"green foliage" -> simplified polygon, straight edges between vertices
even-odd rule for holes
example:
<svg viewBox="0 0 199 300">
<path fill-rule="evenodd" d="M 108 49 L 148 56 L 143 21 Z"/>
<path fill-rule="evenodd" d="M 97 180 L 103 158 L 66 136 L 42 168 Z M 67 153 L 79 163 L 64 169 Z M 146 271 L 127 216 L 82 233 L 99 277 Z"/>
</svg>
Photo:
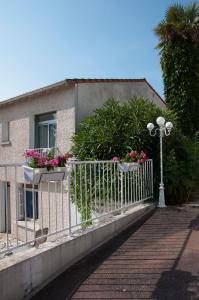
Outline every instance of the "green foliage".
<svg viewBox="0 0 199 300">
<path fill-rule="evenodd" d="M 74 165 L 72 174 L 71 179 L 71 195 L 72 201 L 75 205 L 81 215 L 82 228 L 84 228 L 91 224 L 92 212 L 96 215 L 101 212 L 105 213 L 111 210 L 117 209 L 121 201 L 121 196 L 119 187 L 120 183 L 119 173 L 117 171 L 117 164 L 108 162 L 109 163 L 97 163 L 93 164 L 87 163 Z"/>
<path fill-rule="evenodd" d="M 199 124 L 198 120 L 199 110 L 199 41 L 199 6 L 196 2 L 186 6 L 178 5 L 178 4 L 169 6 L 164 19 L 154 30 L 159 39 L 159 43 L 157 47 L 161 49 L 161 63 L 163 74 L 165 98 L 169 108 L 175 113 L 178 122 L 184 133 L 191 136 L 195 132 L 199 130 Z"/>
<path fill-rule="evenodd" d="M 168 42 L 163 48 L 161 58 L 161 62 L 163 74 L 164 86 L 165 98 L 169 108 L 175 113 L 180 125 L 184 132 L 188 135 L 193 135 L 193 133 L 199 129 L 198 117 L 199 111 L 199 96 L 198 92 L 199 88 L 199 79 L 195 69 L 196 69 L 196 60 L 194 56 L 194 51 L 196 52 L 187 41 L 179 41 L 175 43 Z"/>
<path fill-rule="evenodd" d="M 103 107 L 95 111 L 95 116 L 87 117 L 81 124 L 77 134 L 74 135 L 73 139 L 74 145 L 72 149 L 73 152 L 78 158 L 83 160 L 88 159 L 96 159 L 103 160 L 110 159 L 114 156 L 124 157 L 127 152 L 132 148 L 138 151 L 145 150 L 150 154 L 153 144 L 146 128 L 146 124 L 150 121 L 155 121 L 156 117 L 161 111 L 157 109 L 155 105 L 141 98 L 134 98 L 124 105 L 111 99 L 106 102 Z"/>
<path fill-rule="evenodd" d="M 154 179 L 155 189 L 158 193 L 159 177 L 159 136 L 151 137 L 146 127 L 147 123 L 151 122 L 155 123 L 157 117 L 161 115 L 174 123 L 174 128 L 170 136 L 164 138 L 164 156 L 165 178 L 165 185 L 167 193 L 167 203 L 179 203 L 186 200 L 190 189 L 195 178 L 193 178 L 193 158 L 194 156 L 193 143 L 189 138 L 185 137 L 177 127 L 176 118 L 170 111 L 162 111 L 149 101 L 142 98 L 135 98 L 126 103 L 122 104 L 112 99 L 107 101 L 102 108 L 96 110 L 94 115 L 85 119 L 81 124 L 78 131 L 73 138 L 74 145 L 72 149 L 73 153 L 81 160 L 105 160 L 110 159 L 115 156 L 124 157 L 127 152 L 131 149 L 139 151 L 144 150 L 150 158 L 153 158 L 154 164 Z"/>
</svg>

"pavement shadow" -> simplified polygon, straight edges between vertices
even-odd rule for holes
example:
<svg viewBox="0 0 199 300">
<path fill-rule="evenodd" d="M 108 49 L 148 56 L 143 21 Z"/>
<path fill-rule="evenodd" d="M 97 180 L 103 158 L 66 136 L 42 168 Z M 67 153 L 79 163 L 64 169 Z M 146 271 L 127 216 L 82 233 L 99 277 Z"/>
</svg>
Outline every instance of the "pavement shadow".
<svg viewBox="0 0 199 300">
<path fill-rule="evenodd" d="M 135 224 L 104 245 L 93 252 L 88 256 L 64 272 L 31 299 L 34 300 L 62 300 L 71 299 L 72 295 L 77 291 L 79 287 L 106 259 L 121 247 L 132 235 L 137 230 L 141 228 L 141 240 L 139 239 L 134 241 L 134 250 L 138 247 L 144 251 L 146 247 L 151 245 L 150 232 L 154 231 L 156 247 L 158 248 L 159 244 L 157 243 L 161 240 L 171 236 L 170 227 L 175 235 L 185 229 L 189 229 L 184 239 L 183 245 L 177 238 L 173 237 L 172 240 L 175 246 L 180 248 L 178 253 L 171 266 L 170 270 L 166 271 L 162 271 L 160 279 L 157 282 L 153 294 L 153 299 L 158 300 L 199 300 L 199 280 L 198 276 L 194 276 L 189 272 L 177 270 L 177 266 L 180 259 L 189 239 L 191 232 L 195 230 L 199 230 L 199 215 L 197 215 L 195 219 L 190 222 L 187 216 L 182 212 L 187 210 L 185 209 L 171 207 L 164 210 L 155 210 L 159 213 L 151 222 L 150 217 L 155 213 L 153 212 L 148 214 L 144 219 L 140 220 Z M 165 222 L 163 218 L 167 219 L 173 210 L 176 214 L 175 218 L 166 220 L 167 223 L 172 222 L 172 226 L 165 227 L 161 232 L 161 224 Z M 144 230 L 140 227 L 145 223 Z M 159 231 L 163 235 L 159 237 Z M 145 267 L 143 265 L 143 272 L 145 271 Z M 168 247 L 172 247 L 170 243 Z M 143 260 L 141 256 L 139 260 Z M 130 243 L 133 242 L 131 239 Z"/>
<path fill-rule="evenodd" d="M 150 218 L 155 212 L 151 211 L 132 225 L 113 238 L 104 245 L 103 245 L 92 252 L 87 256 L 71 267 L 64 272 L 46 286 L 30 299 L 33 300 L 66 300 L 71 299 L 72 295 L 85 280 L 115 251 L 131 236 L 133 232 L 134 232 Z"/>
<path fill-rule="evenodd" d="M 178 270 L 173 270 L 171 271 L 167 271 L 162 273 L 161 277 L 158 282 L 156 286 L 156 288 L 153 294 L 152 298 L 158 300 L 194 300 L 199 299 L 199 276 L 194 276 L 189 272 L 182 271 Z"/>
<path fill-rule="evenodd" d="M 199 276 L 194 275 L 190 272 L 179 270 L 176 269 L 188 242 L 190 236 L 193 231 L 199 231 L 199 214 L 191 221 L 187 229 L 190 230 L 179 253 L 178 257 L 175 261 L 171 271 L 166 271 L 162 272 L 161 276 L 156 285 L 156 287 L 153 293 L 153 299 L 158 300 L 199 300 Z M 199 270 L 199 265 L 198 268 Z"/>
</svg>

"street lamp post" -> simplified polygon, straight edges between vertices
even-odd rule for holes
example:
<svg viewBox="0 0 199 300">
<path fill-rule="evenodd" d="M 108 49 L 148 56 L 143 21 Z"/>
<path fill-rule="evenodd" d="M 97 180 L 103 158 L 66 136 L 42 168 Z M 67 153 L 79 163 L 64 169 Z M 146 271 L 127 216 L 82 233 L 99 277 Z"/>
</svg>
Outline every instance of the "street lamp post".
<svg viewBox="0 0 199 300">
<path fill-rule="evenodd" d="M 165 202 L 164 188 L 163 175 L 163 147 L 162 140 L 164 136 L 164 135 L 169 136 L 173 127 L 173 126 L 172 122 L 167 122 L 165 125 L 165 119 L 162 117 L 158 117 L 156 121 L 156 122 L 159 127 L 155 128 L 154 124 L 152 123 L 148 123 L 147 125 L 147 129 L 148 129 L 151 136 L 155 136 L 159 130 L 160 142 L 160 177 L 159 196 L 159 200 L 158 207 L 162 208 L 166 207 Z M 153 130 L 154 128 L 154 133 L 152 132 Z"/>
</svg>

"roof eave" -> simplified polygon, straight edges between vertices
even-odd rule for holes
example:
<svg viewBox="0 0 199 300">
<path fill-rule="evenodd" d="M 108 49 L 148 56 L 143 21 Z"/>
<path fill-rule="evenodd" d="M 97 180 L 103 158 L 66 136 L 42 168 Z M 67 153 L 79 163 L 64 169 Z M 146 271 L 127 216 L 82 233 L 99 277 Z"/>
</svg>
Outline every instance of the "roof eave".
<svg viewBox="0 0 199 300">
<path fill-rule="evenodd" d="M 25 93 L 15 97 L 10 98 L 6 100 L 1 101 L 0 103 L 0 107 L 17 102 L 21 101 L 36 95 L 40 95 L 46 92 L 57 89 L 63 86 L 71 85 L 71 83 L 68 83 L 67 80 L 63 80 L 63 81 L 58 82 L 54 84 L 49 85 L 35 90 Z"/>
</svg>

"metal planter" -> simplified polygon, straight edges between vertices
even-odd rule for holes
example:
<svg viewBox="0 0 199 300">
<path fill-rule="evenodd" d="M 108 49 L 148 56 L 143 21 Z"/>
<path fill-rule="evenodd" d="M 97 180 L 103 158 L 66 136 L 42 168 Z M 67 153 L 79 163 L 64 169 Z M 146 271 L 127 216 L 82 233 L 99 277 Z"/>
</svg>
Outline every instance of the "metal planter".
<svg viewBox="0 0 199 300">
<path fill-rule="evenodd" d="M 69 172 L 67 167 L 59 167 L 49 171 L 45 168 L 32 168 L 27 166 L 23 166 L 24 170 L 24 177 L 25 181 L 35 184 L 39 184 L 41 182 L 58 181 L 62 181 L 67 177 L 68 173 Z"/>
<path fill-rule="evenodd" d="M 132 163 L 123 162 L 125 163 L 119 163 L 118 165 L 118 169 L 120 172 L 124 172 L 137 171 L 139 167 L 139 164 L 135 162 L 130 162 Z"/>
</svg>

